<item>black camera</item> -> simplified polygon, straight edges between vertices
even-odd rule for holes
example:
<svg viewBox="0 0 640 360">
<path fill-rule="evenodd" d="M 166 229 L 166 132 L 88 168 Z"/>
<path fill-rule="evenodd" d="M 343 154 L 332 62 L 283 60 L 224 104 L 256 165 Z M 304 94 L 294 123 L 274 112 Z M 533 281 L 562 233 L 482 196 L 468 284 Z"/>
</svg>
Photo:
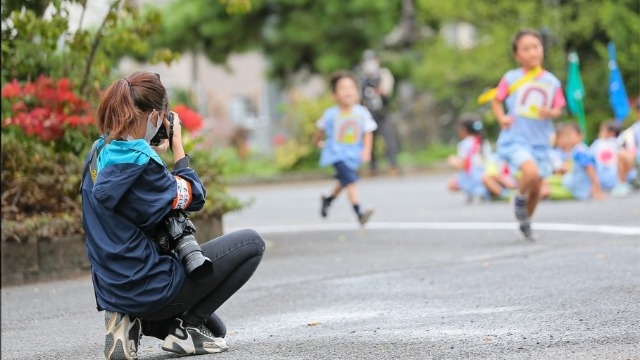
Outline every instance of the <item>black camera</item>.
<svg viewBox="0 0 640 360">
<path fill-rule="evenodd" d="M 194 235 L 196 231 L 195 226 L 189 218 L 184 210 L 171 210 L 162 223 L 154 236 L 154 241 L 160 246 L 163 251 L 168 252 L 172 250 L 177 254 L 185 269 L 188 276 L 196 278 L 209 274 L 213 271 L 213 266 L 211 260 L 202 254 L 202 250 L 196 240 Z"/>
<path fill-rule="evenodd" d="M 367 76 L 364 80 L 365 86 L 367 87 L 371 87 L 375 88 L 379 86 L 381 82 L 381 77 L 379 76 Z"/>
<path fill-rule="evenodd" d="M 163 139 L 169 139 L 170 143 L 172 141 L 167 133 L 166 127 L 162 124 L 155 135 L 154 136 L 150 141 L 150 145 L 155 146 L 161 145 L 160 144 Z M 170 113 L 169 111 L 168 118 L 170 125 L 170 127 L 173 128 L 174 115 L 171 111 Z M 160 121 L 160 119 L 157 120 Z"/>
</svg>

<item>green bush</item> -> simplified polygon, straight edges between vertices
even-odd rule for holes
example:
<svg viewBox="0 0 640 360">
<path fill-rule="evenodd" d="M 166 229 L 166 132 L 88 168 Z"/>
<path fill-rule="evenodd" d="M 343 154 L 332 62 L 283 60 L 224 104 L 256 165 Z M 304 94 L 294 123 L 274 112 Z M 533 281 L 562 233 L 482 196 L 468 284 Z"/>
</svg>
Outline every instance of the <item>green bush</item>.
<svg viewBox="0 0 640 360">
<path fill-rule="evenodd" d="M 9 239 L 21 240 L 31 236 L 44 237 L 82 233 L 80 196 L 78 192 L 84 159 L 72 152 L 61 153 L 55 151 L 53 144 L 46 144 L 26 137 L 18 131 L 8 131 L 2 130 L 2 168 L 1 177 L 2 195 L 1 199 L 2 213 L 2 241 Z"/>
<path fill-rule="evenodd" d="M 320 152 L 312 141 L 313 135 L 316 131 L 316 122 L 322 115 L 325 109 L 333 105 L 334 101 L 329 93 L 319 99 L 312 99 L 300 98 L 293 101 L 289 106 L 286 113 L 286 124 L 291 131 L 291 136 L 286 142 L 275 149 L 275 162 L 278 169 L 285 171 L 300 170 L 312 168 L 316 168 Z"/>
</svg>

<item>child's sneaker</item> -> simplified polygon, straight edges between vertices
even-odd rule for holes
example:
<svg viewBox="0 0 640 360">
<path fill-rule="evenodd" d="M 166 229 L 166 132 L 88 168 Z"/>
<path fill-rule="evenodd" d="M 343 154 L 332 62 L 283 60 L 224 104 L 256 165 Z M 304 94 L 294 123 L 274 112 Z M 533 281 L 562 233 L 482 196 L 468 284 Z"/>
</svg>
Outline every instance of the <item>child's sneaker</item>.
<svg viewBox="0 0 640 360">
<path fill-rule="evenodd" d="M 611 188 L 610 195 L 613 197 L 623 197 L 628 196 L 632 189 L 632 186 L 628 183 L 621 183 L 616 185 L 612 190 Z"/>
<path fill-rule="evenodd" d="M 168 351 L 182 355 L 199 355 L 224 352 L 228 350 L 228 346 L 226 342 L 223 338 L 217 338 L 210 332 L 208 328 L 203 325 L 197 327 L 185 326 L 182 319 L 176 318 L 168 336 L 165 339 L 162 345 L 163 350 Z"/>
<path fill-rule="evenodd" d="M 106 360 L 134 360 L 138 359 L 137 355 L 137 351 L 141 335 L 141 324 L 140 319 L 134 319 L 128 315 L 116 312 L 105 311 L 105 322 L 106 332 L 104 352 Z"/>
<path fill-rule="evenodd" d="M 534 241 L 535 237 L 532 230 L 531 225 L 529 221 L 521 221 L 519 225 L 519 228 L 521 232 L 525 239 L 525 240 Z"/>
<path fill-rule="evenodd" d="M 322 218 L 326 218 L 328 211 L 329 205 L 330 207 L 331 202 L 330 198 L 323 196 L 321 196 L 321 214 Z"/>
<path fill-rule="evenodd" d="M 515 195 L 513 200 L 514 204 L 514 211 L 516 219 L 521 223 L 527 220 L 528 216 L 526 204 L 526 199 L 521 195 Z"/>
<path fill-rule="evenodd" d="M 363 226 L 368 222 L 369 218 L 373 215 L 374 211 L 373 209 L 369 209 L 365 211 L 358 216 L 359 223 Z"/>
</svg>

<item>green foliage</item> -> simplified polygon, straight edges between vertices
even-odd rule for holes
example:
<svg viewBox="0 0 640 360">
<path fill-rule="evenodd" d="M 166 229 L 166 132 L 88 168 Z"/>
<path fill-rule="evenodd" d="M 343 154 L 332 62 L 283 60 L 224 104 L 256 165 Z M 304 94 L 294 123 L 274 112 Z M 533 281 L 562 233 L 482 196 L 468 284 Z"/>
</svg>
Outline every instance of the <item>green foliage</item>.
<svg viewBox="0 0 640 360">
<path fill-rule="evenodd" d="M 108 84 L 110 75 L 118 59 L 125 54 L 142 55 L 155 60 L 169 62 L 178 56 L 168 49 L 151 49 L 146 39 L 156 32 L 162 20 L 160 13 L 151 9 L 141 11 L 129 0 L 114 0 L 109 10 L 97 28 L 82 28 L 74 32 L 70 31 L 69 14 L 67 8 L 68 4 L 79 4 L 84 7 L 85 1 L 72 1 L 50 0 L 47 1 L 27 2 L 3 1 L 3 19 L 1 60 L 2 64 L 2 84 L 13 79 L 23 80 L 32 80 L 43 73 L 54 78 L 68 78 L 81 87 L 80 91 L 86 100 L 96 100 L 98 92 Z M 44 11 L 51 4 L 54 10 L 49 17 L 43 17 Z"/>
<path fill-rule="evenodd" d="M 340 68 L 352 68 L 359 60 L 363 50 L 378 45 L 383 36 L 391 30 L 399 16 L 400 1 L 377 0 L 327 1 L 303 0 L 252 0 L 249 12 L 238 14 L 228 12 L 229 1 L 223 4 L 206 0 L 195 0 L 187 2 L 175 0 L 164 10 L 167 15 L 163 30 L 154 40 L 157 44 L 179 50 L 195 49 L 202 51 L 214 62 L 225 62 L 229 54 L 255 48 L 262 50 L 270 59 L 270 73 L 276 79 L 288 81 L 291 75 L 300 69 L 307 68 L 313 72 L 328 73 Z"/>
<path fill-rule="evenodd" d="M 1 52 L 1 57 L 3 82 L 15 78 L 22 80 L 35 79 L 38 75 L 49 73 L 53 63 L 60 65 L 56 58 L 57 40 L 68 30 L 68 12 L 61 7 L 59 2 L 53 3 L 56 10 L 49 19 L 42 19 L 43 9 L 20 11 L 20 7 L 15 4 L 9 4 L 9 8 L 5 9 L 5 1 L 3 1 L 3 20 Z M 5 27 L 5 23 L 12 24 Z"/>
<path fill-rule="evenodd" d="M 432 144 L 423 149 L 411 152 L 401 152 L 398 156 L 398 160 L 402 166 L 427 166 L 442 163 L 450 155 L 456 153 L 456 145 Z"/>
<path fill-rule="evenodd" d="M 640 5 L 636 0 L 606 1 L 586 0 L 525 0 L 516 2 L 505 0 L 489 2 L 466 0 L 455 0 L 444 2 L 417 0 L 417 14 L 420 22 L 428 24 L 435 34 L 440 34 L 448 24 L 468 22 L 478 30 L 476 46 L 466 49 L 460 49 L 444 40 L 443 36 L 429 36 L 416 46 L 422 56 L 414 72 L 414 79 L 417 85 L 433 93 L 439 100 L 448 102 L 460 111 L 476 109 L 476 98 L 484 89 L 495 86 L 505 71 L 518 66 L 513 59 L 511 48 L 511 38 L 519 28 L 530 28 L 540 30 L 546 37 L 545 68 L 552 72 L 564 83 L 566 79 L 567 63 L 566 56 L 570 50 L 576 50 L 580 58 L 582 78 L 587 92 L 585 102 L 587 117 L 594 125 L 612 115 L 608 102 L 608 60 L 606 44 L 612 40 L 618 49 L 618 61 L 629 96 L 636 96 L 640 85 L 638 73 L 638 59 L 640 55 L 640 42 L 638 44 Z"/>
<path fill-rule="evenodd" d="M 212 149 L 213 156 L 220 157 L 224 160 L 224 177 L 231 180 L 236 179 L 258 179 L 275 178 L 283 172 L 278 167 L 274 166 L 274 158 L 268 155 L 257 153 L 252 153 L 245 159 L 240 158 L 237 149 L 230 147 Z"/>
<path fill-rule="evenodd" d="M 80 216 L 80 207 L 78 190 L 82 173 L 83 159 L 71 152 L 56 152 L 53 143 L 45 144 L 33 138 L 24 136 L 18 129 L 14 131 L 3 131 L 2 138 L 2 219 L 20 221 L 36 215 L 47 214 L 55 215 L 63 213 L 74 216 Z"/>
<path fill-rule="evenodd" d="M 319 99 L 313 99 L 299 98 L 295 99 L 288 105 L 285 119 L 285 123 L 290 130 L 290 136 L 285 143 L 275 148 L 275 163 L 278 169 L 289 171 L 297 169 L 307 169 L 311 167 L 317 167 L 317 161 L 319 157 L 319 151 L 316 146 L 312 142 L 313 136 L 317 129 L 316 122 L 322 115 L 325 109 L 333 105 L 334 101 L 331 95 L 327 94 Z"/>
</svg>

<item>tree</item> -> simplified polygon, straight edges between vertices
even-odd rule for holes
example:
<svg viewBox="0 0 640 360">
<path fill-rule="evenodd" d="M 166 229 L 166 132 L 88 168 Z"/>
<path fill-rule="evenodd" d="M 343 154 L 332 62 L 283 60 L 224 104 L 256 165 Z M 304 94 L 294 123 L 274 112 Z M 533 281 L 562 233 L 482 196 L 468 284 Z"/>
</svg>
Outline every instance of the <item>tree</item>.
<svg viewBox="0 0 640 360">
<path fill-rule="evenodd" d="M 115 0 L 110 3 L 110 7 L 102 22 L 95 28 L 80 27 L 74 32 L 70 31 L 68 6 L 79 5 L 85 10 L 87 0 L 68 1 L 56 0 L 22 1 L 2 0 L 2 83 L 14 79 L 22 81 L 33 80 L 42 74 L 57 78 L 69 78 L 80 86 L 84 97 L 91 97 L 106 83 L 119 58 L 125 54 L 146 54 L 149 58 L 170 62 L 176 55 L 165 49 L 151 49 L 146 39 L 156 31 L 162 19 L 159 13 L 152 9 L 142 12 L 129 0 Z M 45 12 L 49 7 L 51 16 L 46 17 Z"/>
<path fill-rule="evenodd" d="M 414 73 L 417 84 L 435 94 L 439 99 L 456 103 L 459 108 L 475 109 L 475 98 L 486 88 L 494 86 L 506 70 L 518 66 L 513 59 L 510 47 L 510 39 L 517 30 L 524 27 L 540 30 L 544 37 L 546 50 L 545 66 L 564 82 L 567 74 L 567 54 L 574 49 L 579 55 L 587 94 L 585 104 L 587 113 L 605 115 L 609 109 L 607 103 L 607 41 L 613 41 L 619 50 L 619 64 L 627 87 L 637 94 L 639 86 L 638 63 L 640 56 L 640 43 L 638 45 L 640 5 L 636 0 L 609 0 L 525 0 L 516 2 L 505 0 L 488 2 L 468 0 L 454 0 L 446 2 L 419 0 L 417 10 L 419 21 L 429 26 L 435 34 L 443 34 L 451 24 L 469 23 L 477 30 L 476 44 L 469 48 L 460 48 L 442 36 L 431 36 L 418 45 L 422 58 Z"/>
<path fill-rule="evenodd" d="M 380 46 L 383 38 L 395 24 L 400 14 L 400 0 L 353 0 L 349 1 L 331 0 L 324 1 L 304 0 L 252 0 L 249 12 L 229 13 L 230 2 L 217 3 L 205 0 L 193 0 L 188 2 L 174 1 L 165 8 L 166 19 L 163 30 L 153 41 L 157 44 L 181 51 L 188 50 L 202 51 L 210 60 L 223 64 L 231 53 L 254 49 L 262 50 L 270 60 L 270 76 L 287 81 L 297 70 L 306 69 L 312 72 L 327 73 L 342 68 L 350 69 L 356 64 L 365 49 Z"/>
</svg>

